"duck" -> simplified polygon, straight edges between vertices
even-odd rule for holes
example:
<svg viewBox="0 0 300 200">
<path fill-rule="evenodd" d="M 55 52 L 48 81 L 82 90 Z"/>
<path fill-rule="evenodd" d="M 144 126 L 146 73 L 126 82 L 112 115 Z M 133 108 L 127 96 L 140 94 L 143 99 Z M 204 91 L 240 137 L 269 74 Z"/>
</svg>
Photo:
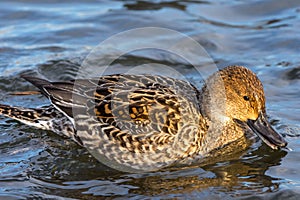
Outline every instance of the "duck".
<svg viewBox="0 0 300 200">
<path fill-rule="evenodd" d="M 234 65 L 226 67 L 212 74 L 205 82 L 202 88 L 198 89 L 192 84 L 184 80 L 180 80 L 169 77 L 156 75 L 141 75 L 119 74 L 108 75 L 90 79 L 78 79 L 61 82 L 53 82 L 43 79 L 26 75 L 21 76 L 38 88 L 42 94 L 50 100 L 51 105 L 38 108 L 24 108 L 0 104 L 0 114 L 17 120 L 40 129 L 49 130 L 72 139 L 79 145 L 87 149 L 92 156 L 102 163 L 117 170 L 130 172 L 151 171 L 179 164 L 190 164 L 197 160 L 203 160 L 211 152 L 224 147 L 248 134 L 257 135 L 266 145 L 275 150 L 286 147 L 287 143 L 283 136 L 274 130 L 267 118 L 265 98 L 263 86 L 256 74 L 246 67 Z"/>
</svg>

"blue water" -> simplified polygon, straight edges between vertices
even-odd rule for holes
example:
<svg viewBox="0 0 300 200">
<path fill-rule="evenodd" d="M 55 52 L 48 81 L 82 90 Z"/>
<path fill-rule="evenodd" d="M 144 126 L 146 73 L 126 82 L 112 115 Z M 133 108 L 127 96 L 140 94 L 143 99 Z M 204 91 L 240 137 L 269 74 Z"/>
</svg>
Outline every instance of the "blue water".
<svg viewBox="0 0 300 200">
<path fill-rule="evenodd" d="M 232 1 L 96 1 L 36 1 L 0 1 L 0 97 L 1 103 L 31 107 L 41 106 L 50 103 L 41 95 L 17 96 L 10 93 L 36 89 L 19 77 L 21 73 L 39 74 L 51 80 L 65 80 L 76 77 L 79 67 L 86 59 L 90 52 L 102 42 L 117 34 L 136 28 L 151 27 L 169 28 L 197 40 L 220 69 L 231 64 L 245 65 L 255 72 L 263 82 L 267 100 L 267 111 L 274 128 L 285 136 L 291 150 L 275 151 L 258 142 L 243 150 L 234 150 L 200 166 L 195 166 L 164 170 L 140 174 L 119 172 L 111 169 L 99 163 L 88 152 L 72 142 L 53 133 L 32 128 L 1 116 L 0 121 L 0 199 L 95 199 L 103 197 L 146 199 L 152 198 L 207 199 L 230 199 L 234 198 L 251 199 L 255 198 L 268 199 L 300 199 L 300 138 L 300 103 L 300 60 L 299 56 L 300 40 L 300 1 L 291 0 L 247 1 L 240 0 Z M 146 63 L 157 63 L 169 66 L 195 84 L 200 78 L 191 71 L 191 67 L 178 58 L 161 51 L 149 50 L 141 50 L 124 56 L 113 64 L 115 72 Z M 134 43 L 162 41 L 166 40 L 165 35 L 155 35 L 142 40 L 121 42 L 115 47 L 125 47 Z"/>
</svg>

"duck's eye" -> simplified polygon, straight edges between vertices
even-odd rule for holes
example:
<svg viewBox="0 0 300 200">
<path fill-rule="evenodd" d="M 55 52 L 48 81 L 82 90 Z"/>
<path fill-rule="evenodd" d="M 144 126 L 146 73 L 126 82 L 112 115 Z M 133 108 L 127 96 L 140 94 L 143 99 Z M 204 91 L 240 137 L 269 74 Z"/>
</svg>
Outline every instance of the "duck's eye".
<svg viewBox="0 0 300 200">
<path fill-rule="evenodd" d="M 242 97 L 245 99 L 243 100 L 249 101 L 251 99 L 247 96 Z"/>
</svg>

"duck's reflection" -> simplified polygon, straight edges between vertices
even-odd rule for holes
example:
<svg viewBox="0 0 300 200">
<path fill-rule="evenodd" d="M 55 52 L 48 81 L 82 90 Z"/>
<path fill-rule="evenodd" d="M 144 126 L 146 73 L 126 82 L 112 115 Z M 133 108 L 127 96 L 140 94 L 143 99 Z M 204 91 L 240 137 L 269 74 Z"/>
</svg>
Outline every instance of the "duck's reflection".
<svg viewBox="0 0 300 200">
<path fill-rule="evenodd" d="M 49 180 L 42 178 L 39 172 L 36 177 L 33 173 L 32 176 L 33 182 L 38 181 L 38 185 L 43 185 L 43 188 L 48 188 L 45 193 L 56 190 L 56 194 L 65 191 L 75 197 L 91 197 L 90 195 L 97 197 L 101 196 L 105 197 L 110 196 L 156 196 L 156 195 L 169 197 L 174 195 L 187 196 L 195 194 L 199 197 L 208 198 L 212 197 L 211 195 L 230 195 L 236 197 L 254 195 L 276 191 L 279 185 L 283 180 L 266 175 L 266 171 L 273 166 L 280 165 L 282 158 L 288 153 L 283 150 L 273 150 L 267 146 L 254 141 L 243 138 L 223 148 L 212 152 L 211 156 L 205 159 L 202 163 L 191 166 L 172 167 L 155 172 L 128 174 L 109 169 L 92 158 L 85 161 L 88 153 L 79 153 L 81 162 L 70 164 L 66 166 L 61 162 L 55 166 L 57 171 L 68 171 L 68 176 L 62 176 L 60 181 L 56 179 L 57 185 L 53 184 L 49 185 Z M 68 160 L 64 163 L 71 163 Z M 97 175 L 97 180 L 94 179 Z"/>
</svg>

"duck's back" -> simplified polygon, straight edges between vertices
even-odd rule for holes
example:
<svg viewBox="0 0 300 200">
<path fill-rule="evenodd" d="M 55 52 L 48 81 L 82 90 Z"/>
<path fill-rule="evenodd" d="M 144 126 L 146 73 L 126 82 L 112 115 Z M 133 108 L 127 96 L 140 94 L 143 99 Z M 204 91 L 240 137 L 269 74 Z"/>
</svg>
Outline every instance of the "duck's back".
<svg viewBox="0 0 300 200">
<path fill-rule="evenodd" d="M 58 82 L 51 83 L 25 77 L 28 80 L 41 89 L 57 108 L 63 112 L 74 122 L 77 133 L 83 144 L 95 157 L 106 164 L 118 169 L 130 171 L 135 170 L 149 170 L 167 166 L 173 163 L 197 153 L 205 131 L 204 130 L 205 125 L 201 123 L 201 118 L 198 99 L 198 90 L 188 82 L 160 76 L 142 75 L 128 75 L 114 75 L 104 76 L 99 79 L 81 79 L 64 83 Z"/>
</svg>

